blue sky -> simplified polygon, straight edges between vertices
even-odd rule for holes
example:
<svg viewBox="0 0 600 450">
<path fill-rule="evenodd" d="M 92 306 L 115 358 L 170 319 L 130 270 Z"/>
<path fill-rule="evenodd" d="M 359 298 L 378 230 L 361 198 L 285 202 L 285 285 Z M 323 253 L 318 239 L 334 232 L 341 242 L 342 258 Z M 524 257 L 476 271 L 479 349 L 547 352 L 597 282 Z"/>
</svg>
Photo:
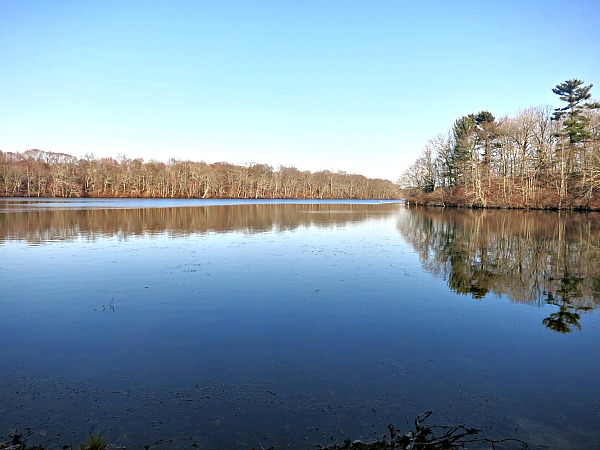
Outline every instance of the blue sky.
<svg viewBox="0 0 600 450">
<path fill-rule="evenodd" d="M 600 1 L 508 0 L 500 2 L 430 0 L 210 1 L 59 1 L 0 0 L 0 151 L 22 151 L 33 148 L 76 155 L 115 156 L 164 160 L 171 158 L 242 164 L 253 162 L 297 167 L 302 170 L 337 170 L 396 180 L 432 137 L 447 131 L 458 117 L 487 109 L 497 117 L 516 114 L 519 109 L 542 105 L 559 106 L 551 87 L 569 78 L 579 78 L 596 85 L 591 92 L 600 99 Z"/>
</svg>

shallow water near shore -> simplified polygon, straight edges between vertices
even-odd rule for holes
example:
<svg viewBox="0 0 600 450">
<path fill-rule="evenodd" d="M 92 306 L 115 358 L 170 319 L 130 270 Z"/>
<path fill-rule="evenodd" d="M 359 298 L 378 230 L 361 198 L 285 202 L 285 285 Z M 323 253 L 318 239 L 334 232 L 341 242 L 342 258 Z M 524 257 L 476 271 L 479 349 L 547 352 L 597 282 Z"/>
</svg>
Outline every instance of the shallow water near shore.
<svg viewBox="0 0 600 450">
<path fill-rule="evenodd" d="M 28 441 L 54 448 L 83 442 L 91 431 L 103 434 L 108 442 L 128 448 L 260 448 L 304 448 L 349 439 L 371 440 L 385 433 L 388 422 L 407 430 L 420 412 L 433 409 L 432 423 L 465 425 L 483 429 L 481 434 L 492 438 L 513 437 L 553 448 L 588 448 L 600 445 L 600 318 L 600 216 L 591 214 L 414 209 L 395 202 L 88 200 L 60 201 L 11 199 L 0 201 L 0 341 L 0 437 L 16 431 L 28 434 Z"/>
</svg>

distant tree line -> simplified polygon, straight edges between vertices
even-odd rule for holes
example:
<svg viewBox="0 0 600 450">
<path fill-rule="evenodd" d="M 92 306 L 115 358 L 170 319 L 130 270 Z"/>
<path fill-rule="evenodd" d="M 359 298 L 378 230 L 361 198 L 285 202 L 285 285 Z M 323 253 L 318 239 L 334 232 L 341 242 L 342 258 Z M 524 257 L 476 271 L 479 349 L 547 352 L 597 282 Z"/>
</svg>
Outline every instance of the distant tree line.
<svg viewBox="0 0 600 450">
<path fill-rule="evenodd" d="M 458 118 L 449 132 L 430 140 L 419 157 L 399 179 L 399 185 L 409 190 L 408 199 L 417 203 L 447 206 L 554 209 L 600 209 L 600 103 L 590 101 L 592 84 L 586 86 L 582 80 L 570 79 L 556 86 L 553 90 L 565 104 L 559 108 L 540 107 L 521 110 L 515 117 L 504 117 L 498 120 L 487 110 Z"/>
<path fill-rule="evenodd" d="M 327 171 L 310 172 L 282 166 L 275 169 L 269 165 L 253 163 L 241 166 L 222 162 L 212 164 L 171 159 L 168 163 L 123 157 L 116 158 L 96 158 L 89 155 L 81 159 L 71 155 L 34 149 L 21 152 L 0 152 L 0 197 L 79 197 L 192 198 L 220 198 L 253 199 L 278 198 L 303 199 L 383 199 L 399 198 L 400 191 L 397 185 L 388 180 L 372 179 L 359 175 Z"/>
</svg>

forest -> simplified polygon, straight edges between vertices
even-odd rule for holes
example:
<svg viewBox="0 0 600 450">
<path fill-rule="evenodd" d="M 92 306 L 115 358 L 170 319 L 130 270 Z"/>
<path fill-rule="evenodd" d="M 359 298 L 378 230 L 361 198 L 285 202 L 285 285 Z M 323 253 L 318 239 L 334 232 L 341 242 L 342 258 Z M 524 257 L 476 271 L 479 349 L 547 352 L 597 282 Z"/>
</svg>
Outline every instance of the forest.
<svg viewBox="0 0 600 450">
<path fill-rule="evenodd" d="M 430 140 L 418 158 L 404 173 L 399 180 L 399 185 L 408 190 L 407 200 L 418 204 L 483 208 L 559 209 L 600 210 L 600 103 L 593 101 L 591 94 L 592 84 L 586 85 L 580 79 L 570 79 L 551 89 L 563 104 L 555 110 L 548 106 L 522 109 L 513 117 L 496 118 L 486 110 L 458 118 L 454 123 L 451 130 Z"/>
<path fill-rule="evenodd" d="M 266 164 L 251 163 L 242 166 L 221 162 L 211 164 L 171 159 L 166 163 L 152 160 L 132 159 L 123 156 L 116 158 L 95 158 L 92 154 L 80 159 L 71 155 L 33 149 L 22 152 L 0 152 L 0 197 L 18 197 L 161 198 L 214 198 L 259 199 L 271 198 L 294 199 L 392 199 L 400 198 L 400 188 L 389 180 L 372 179 L 359 175 L 327 171 L 301 171 L 294 167 L 280 166 L 276 169 Z"/>
</svg>

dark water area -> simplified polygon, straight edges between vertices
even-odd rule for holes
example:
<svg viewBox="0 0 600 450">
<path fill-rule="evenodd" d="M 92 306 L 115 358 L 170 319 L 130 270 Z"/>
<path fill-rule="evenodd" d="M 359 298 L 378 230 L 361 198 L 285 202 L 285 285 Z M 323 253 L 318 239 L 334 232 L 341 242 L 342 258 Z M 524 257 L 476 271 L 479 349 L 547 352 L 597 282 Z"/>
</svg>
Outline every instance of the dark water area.
<svg viewBox="0 0 600 450">
<path fill-rule="evenodd" d="M 461 424 L 482 429 L 481 435 L 493 438 L 513 437 L 547 448 L 600 448 L 600 256 L 600 217 L 596 214 L 452 210 L 413 208 L 395 202 L 343 202 L 155 200 L 96 200 L 0 199 L 0 438 L 23 432 L 29 441 L 53 448 L 84 442 L 91 430 L 117 446 L 135 449 L 150 448 L 309 448 L 350 439 L 371 440 L 386 433 L 388 423 L 407 431 L 416 415 L 432 409 L 432 424 Z"/>
</svg>

